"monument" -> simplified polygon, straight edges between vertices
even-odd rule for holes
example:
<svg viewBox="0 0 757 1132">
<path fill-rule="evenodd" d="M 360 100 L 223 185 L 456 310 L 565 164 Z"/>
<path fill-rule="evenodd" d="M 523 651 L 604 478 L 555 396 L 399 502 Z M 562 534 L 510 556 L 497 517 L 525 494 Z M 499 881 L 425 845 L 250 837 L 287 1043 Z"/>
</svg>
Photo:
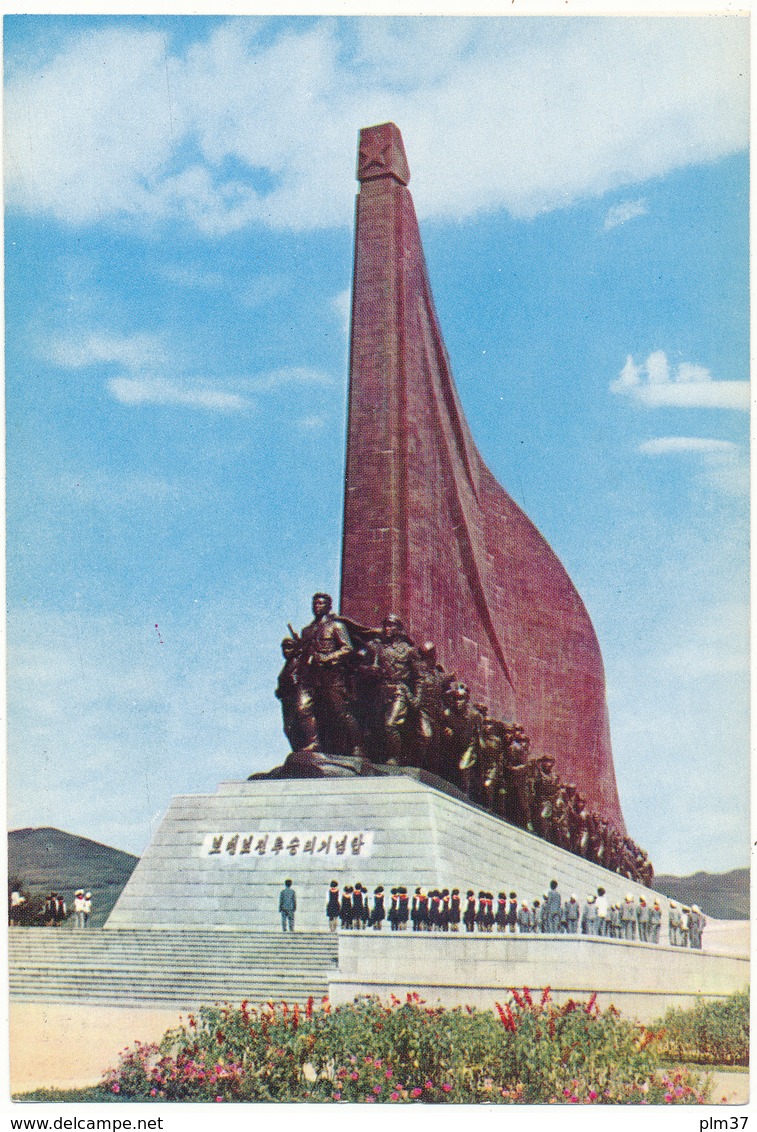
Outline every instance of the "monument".
<svg viewBox="0 0 757 1132">
<path fill-rule="evenodd" d="M 216 795 L 177 798 L 119 900 L 107 927 L 278 927 L 274 904 L 285 874 L 299 890 L 298 924 L 312 929 L 325 927 L 324 899 L 333 874 L 370 884 L 499 889 L 504 882 L 533 899 L 553 875 L 584 893 L 604 884 L 610 897 L 649 895 L 652 865 L 626 833 L 615 783 L 600 649 L 586 609 L 555 553 L 486 467 L 473 442 L 458 399 L 434 306 L 408 183 L 409 171 L 400 131 L 390 122 L 360 131 L 341 594 L 338 614 L 328 593 L 314 594 L 311 622 L 282 641 L 284 661 L 276 691 L 292 752 L 281 767 L 222 785 Z"/>
</svg>

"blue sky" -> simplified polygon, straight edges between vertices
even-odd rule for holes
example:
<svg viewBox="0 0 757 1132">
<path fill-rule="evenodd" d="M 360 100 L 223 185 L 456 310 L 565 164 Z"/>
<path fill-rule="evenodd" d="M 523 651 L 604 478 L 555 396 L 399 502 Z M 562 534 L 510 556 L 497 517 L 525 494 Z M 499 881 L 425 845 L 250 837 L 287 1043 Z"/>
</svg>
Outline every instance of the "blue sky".
<svg viewBox="0 0 757 1132">
<path fill-rule="evenodd" d="M 5 19 L 9 825 L 54 825 L 140 853 L 174 794 L 202 792 L 280 761 L 286 749 L 273 692 L 286 622 L 305 623 L 313 590 L 338 590 L 356 139 L 360 127 L 392 119 L 403 132 L 435 299 L 464 408 L 484 459 L 560 554 L 594 620 L 605 658 L 617 778 L 627 825 L 661 871 L 726 870 L 748 861 L 748 302 L 747 22 L 740 19 L 451 19 L 11 17 Z"/>
</svg>

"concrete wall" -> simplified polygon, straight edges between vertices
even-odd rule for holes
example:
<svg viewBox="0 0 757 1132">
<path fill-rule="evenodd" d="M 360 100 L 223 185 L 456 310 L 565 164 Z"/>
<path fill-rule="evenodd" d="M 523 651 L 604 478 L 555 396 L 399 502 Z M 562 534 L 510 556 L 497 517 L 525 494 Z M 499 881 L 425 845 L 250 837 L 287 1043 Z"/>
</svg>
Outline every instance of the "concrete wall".
<svg viewBox="0 0 757 1132">
<path fill-rule="evenodd" d="M 407 991 L 416 991 L 430 1004 L 488 1007 L 507 1000 L 509 989 L 526 987 L 539 993 L 547 986 L 558 1003 L 571 998 L 586 1000 L 596 991 L 601 1008 L 614 1004 L 624 1015 L 648 1022 L 658 1017 L 670 1006 L 689 1007 L 701 998 L 716 999 L 749 986 L 749 961 L 747 957 L 577 936 L 540 936 L 420 934 L 366 931 L 345 933 L 339 935 L 339 969 L 329 979 L 329 992 L 333 1002 L 346 1002 L 361 994 L 404 997 Z"/>
<path fill-rule="evenodd" d="M 395 885 L 460 888 L 516 891 L 521 899 L 540 898 L 554 876 L 565 896 L 575 891 L 581 903 L 602 884 L 611 900 L 622 900 L 627 892 L 653 899 L 656 894 L 504 822 L 471 805 L 410 777 L 316 780 L 282 780 L 224 783 L 214 795 L 177 796 L 114 908 L 106 927 L 240 929 L 279 930 L 278 895 L 285 877 L 292 877 L 298 899 L 297 926 L 315 930 L 326 928 L 325 906 L 329 881 L 336 877 L 342 885 L 360 880 L 371 892 L 380 883 L 388 890 Z M 266 831 L 358 831 L 370 835 L 371 849 L 356 857 L 348 850 L 343 856 L 249 854 L 229 854 L 225 847 L 216 856 L 207 856 L 208 837 L 216 833 L 247 835 Z M 659 896 L 664 913 L 662 938 L 666 938 L 667 899 Z"/>
</svg>

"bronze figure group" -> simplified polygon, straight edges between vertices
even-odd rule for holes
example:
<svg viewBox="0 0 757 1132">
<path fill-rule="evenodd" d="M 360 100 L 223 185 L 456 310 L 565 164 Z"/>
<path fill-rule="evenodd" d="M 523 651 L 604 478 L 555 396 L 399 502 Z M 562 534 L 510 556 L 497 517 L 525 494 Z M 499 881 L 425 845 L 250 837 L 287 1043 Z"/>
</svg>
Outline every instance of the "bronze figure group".
<svg viewBox="0 0 757 1132">
<path fill-rule="evenodd" d="M 324 752 L 338 760 L 357 759 L 364 763 L 419 767 L 451 783 L 488 811 L 565 849 L 641 883 L 651 885 L 654 870 L 645 852 L 591 810 L 575 784 L 562 782 L 555 773 L 551 756 L 531 757 L 529 739 L 521 725 L 490 718 L 486 704 L 472 703 L 468 687 L 439 663 L 432 641 L 416 646 L 395 614 L 386 615 L 379 629 L 365 628 L 333 613 L 331 596 L 320 592 L 313 597 L 313 620 L 298 634 L 292 629 L 281 645 L 285 660 L 275 692 L 282 704 L 284 731 L 293 751 L 302 759 Z"/>
</svg>

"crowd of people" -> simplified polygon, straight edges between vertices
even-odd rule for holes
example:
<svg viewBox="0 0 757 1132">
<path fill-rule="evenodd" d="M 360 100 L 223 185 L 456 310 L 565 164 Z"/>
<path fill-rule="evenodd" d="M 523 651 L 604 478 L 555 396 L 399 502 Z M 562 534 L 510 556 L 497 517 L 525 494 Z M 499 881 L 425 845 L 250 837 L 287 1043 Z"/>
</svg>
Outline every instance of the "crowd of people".
<svg viewBox="0 0 757 1132">
<path fill-rule="evenodd" d="M 529 739 L 522 726 L 491 717 L 485 703 L 473 702 L 468 686 L 439 664 L 434 642 L 414 643 L 397 615 L 386 616 L 378 629 L 366 629 L 334 614 L 330 595 L 319 593 L 313 596 L 314 620 L 298 634 L 294 630 L 281 642 L 285 660 L 275 692 L 282 704 L 284 730 L 304 774 L 308 755 L 318 762 L 319 774 L 339 773 L 339 757 L 422 768 L 455 785 L 476 803 L 500 817 L 586 859 L 649 887 L 655 874 L 646 853 L 595 811 L 575 783 L 563 781 L 556 772 L 552 756 L 532 757 Z M 330 767 L 321 752 L 335 752 Z"/>
<path fill-rule="evenodd" d="M 84 929 L 90 926 L 92 911 L 92 894 L 81 889 L 75 891 L 72 907 L 68 907 L 65 898 L 56 891 L 50 891 L 42 904 L 40 898 L 32 899 L 17 886 L 12 886 L 9 895 L 9 926 L 35 926 L 58 927 L 70 920 L 75 930 Z"/>
<path fill-rule="evenodd" d="M 392 931 L 418 931 L 530 934 L 576 934 L 656 944 L 660 942 L 663 914 L 659 899 L 636 898 L 629 892 L 623 900 L 611 902 L 602 886 L 581 905 L 575 893 L 564 899 L 555 880 L 551 881 L 547 892 L 532 901 L 520 900 L 516 892 L 500 891 L 495 898 L 493 892 L 442 888 L 427 890 L 419 886 L 411 892 L 405 885 L 391 888 L 388 898 L 382 885 L 375 887 L 372 898 L 360 881 L 342 886 L 334 879 L 328 890 L 326 913 L 330 930 L 382 930 L 385 921 Z M 673 900 L 669 904 L 669 945 L 701 949 L 706 919 L 697 905 L 681 907 Z"/>
</svg>

